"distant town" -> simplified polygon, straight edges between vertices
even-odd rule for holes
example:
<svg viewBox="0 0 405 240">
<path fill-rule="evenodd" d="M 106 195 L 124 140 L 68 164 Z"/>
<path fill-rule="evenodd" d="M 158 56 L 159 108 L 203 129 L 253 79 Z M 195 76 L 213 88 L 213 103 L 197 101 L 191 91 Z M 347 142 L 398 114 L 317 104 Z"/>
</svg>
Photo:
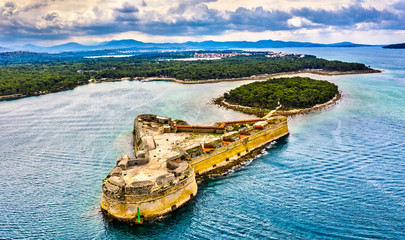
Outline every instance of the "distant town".
<svg viewBox="0 0 405 240">
<path fill-rule="evenodd" d="M 261 55 L 265 55 L 265 57 L 273 58 L 276 57 L 294 56 L 299 58 L 303 58 L 306 56 L 302 54 L 294 54 L 278 52 L 223 52 L 225 53 L 217 52 L 197 52 L 194 54 L 194 58 L 216 58 L 214 59 L 240 56 L 244 56 Z"/>
<path fill-rule="evenodd" d="M 198 51 L 194 53 L 194 58 L 197 59 L 217 59 L 241 56 L 263 55 L 266 57 L 272 58 L 277 57 L 294 56 L 299 58 L 303 58 L 306 56 L 303 54 L 297 54 L 278 52 L 271 52 L 273 51 L 265 52 L 256 52 L 234 51 L 231 52 L 227 51 L 216 51 L 208 52 L 202 51 Z M 142 53 L 155 52 L 182 52 L 182 51 L 175 49 L 160 49 L 158 50 L 122 50 L 116 51 L 120 54 Z M 133 56 L 131 55 L 121 55 L 124 56 Z"/>
</svg>

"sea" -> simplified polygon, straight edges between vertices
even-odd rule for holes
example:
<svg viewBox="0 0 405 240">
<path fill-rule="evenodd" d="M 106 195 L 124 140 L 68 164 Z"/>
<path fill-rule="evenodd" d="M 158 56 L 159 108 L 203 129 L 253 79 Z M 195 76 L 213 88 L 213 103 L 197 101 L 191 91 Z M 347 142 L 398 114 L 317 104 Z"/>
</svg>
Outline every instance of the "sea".
<svg viewBox="0 0 405 240">
<path fill-rule="evenodd" d="M 225 82 L 208 84 L 184 85 L 166 81 L 141 82 L 137 81 L 108 82 L 81 86 L 69 91 L 0 102 L 0 239 L 405 239 L 405 50 L 373 47 L 354 48 L 319 48 L 267 49 L 278 52 L 310 54 L 327 59 L 362 63 L 383 71 L 376 74 L 325 76 L 304 74 L 312 78 L 328 80 L 338 85 L 343 97 L 336 105 L 324 110 L 288 118 L 290 135 L 273 143 L 260 155 L 228 175 L 210 179 L 198 186 L 198 194 L 196 198 L 167 217 L 164 221 L 150 223 L 143 226 L 133 226 L 109 221 L 100 211 L 101 187 L 102 181 L 113 168 L 118 157 L 124 154 L 132 154 L 131 135 L 134 119 L 138 114 L 149 113 L 185 120 L 192 124 L 211 124 L 216 121 L 253 118 L 248 115 L 212 105 L 212 99 L 246 82 Z"/>
</svg>

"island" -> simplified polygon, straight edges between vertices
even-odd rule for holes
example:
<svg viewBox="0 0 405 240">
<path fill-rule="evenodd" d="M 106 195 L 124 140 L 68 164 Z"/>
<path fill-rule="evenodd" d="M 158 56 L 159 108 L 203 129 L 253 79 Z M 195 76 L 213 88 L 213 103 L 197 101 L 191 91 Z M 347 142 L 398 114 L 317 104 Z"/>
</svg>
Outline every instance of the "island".
<svg viewBox="0 0 405 240">
<path fill-rule="evenodd" d="M 258 116 L 264 116 L 270 112 L 274 115 L 282 115 L 286 116 L 295 114 L 311 112 L 311 111 L 325 108 L 337 102 L 341 97 L 338 86 L 330 82 L 323 80 L 317 80 L 306 77 L 284 77 L 269 79 L 265 81 L 259 81 L 243 85 L 227 92 L 222 96 L 214 100 L 215 103 L 221 106 L 249 114 L 254 114 Z"/>
</svg>

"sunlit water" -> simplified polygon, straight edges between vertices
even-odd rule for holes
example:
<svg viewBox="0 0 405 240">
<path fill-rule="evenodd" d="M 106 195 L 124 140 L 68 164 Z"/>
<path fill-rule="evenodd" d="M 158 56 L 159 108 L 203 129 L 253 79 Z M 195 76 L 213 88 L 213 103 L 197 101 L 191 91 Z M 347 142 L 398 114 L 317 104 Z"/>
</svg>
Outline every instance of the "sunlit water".
<svg viewBox="0 0 405 240">
<path fill-rule="evenodd" d="M 169 82 L 149 82 L 145 83 L 124 81 L 83 86 L 70 91 L 10 101 L 0 101 L 0 239 L 14 238 L 51 239 L 342 239 L 405 239 L 405 51 L 374 48 L 316 48 L 312 49 L 283 49 L 283 51 L 312 54 L 330 59 L 362 62 L 385 71 L 381 74 L 354 75 L 329 77 L 309 75 L 315 78 L 328 80 L 337 84 L 343 92 L 343 99 L 338 105 L 321 112 L 294 117 L 289 120 L 290 135 L 277 143 L 251 163 L 227 176 L 210 180 L 199 186 L 199 193 L 193 201 L 170 216 L 163 222 L 149 224 L 143 227 L 133 227 L 123 224 L 113 224 L 104 218 L 99 209 L 102 180 L 114 166 L 115 160 L 121 154 L 131 153 L 131 133 L 134 117 L 143 113 L 152 113 L 186 120 L 193 124 L 208 124 L 220 120 L 245 119 L 251 116 L 215 107 L 210 102 L 212 98 L 243 83 L 239 82 L 195 85 L 182 85 Z"/>
</svg>

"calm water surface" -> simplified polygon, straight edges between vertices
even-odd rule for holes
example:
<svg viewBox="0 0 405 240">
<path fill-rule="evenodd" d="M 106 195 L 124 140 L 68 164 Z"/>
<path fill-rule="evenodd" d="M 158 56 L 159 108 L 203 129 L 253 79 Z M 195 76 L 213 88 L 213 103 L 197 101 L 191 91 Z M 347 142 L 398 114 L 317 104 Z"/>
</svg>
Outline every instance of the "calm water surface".
<svg viewBox="0 0 405 240">
<path fill-rule="evenodd" d="M 199 187 L 199 194 L 191 203 L 175 212 L 163 222 L 137 227 L 111 223 L 102 216 L 99 206 L 102 180 L 114 166 L 117 156 L 131 152 L 131 133 L 134 116 L 144 113 L 152 113 L 186 120 L 193 124 L 209 124 L 218 120 L 246 119 L 250 116 L 210 105 L 210 99 L 244 82 L 191 85 L 182 85 L 169 82 L 152 82 L 144 83 L 124 81 L 83 86 L 70 91 L 10 101 L 0 102 L 0 239 L 18 238 L 23 239 L 398 239 L 405 239 L 405 51 L 374 48 L 331 48 L 305 49 L 281 49 L 282 51 L 313 54 L 324 58 L 360 62 L 385 71 L 381 74 L 357 75 L 325 77 L 309 75 L 315 78 L 328 80 L 337 84 L 343 92 L 343 100 L 337 105 L 325 111 L 294 117 L 289 120 L 291 135 L 279 141 L 255 160 L 228 176 L 209 180 Z"/>
</svg>

